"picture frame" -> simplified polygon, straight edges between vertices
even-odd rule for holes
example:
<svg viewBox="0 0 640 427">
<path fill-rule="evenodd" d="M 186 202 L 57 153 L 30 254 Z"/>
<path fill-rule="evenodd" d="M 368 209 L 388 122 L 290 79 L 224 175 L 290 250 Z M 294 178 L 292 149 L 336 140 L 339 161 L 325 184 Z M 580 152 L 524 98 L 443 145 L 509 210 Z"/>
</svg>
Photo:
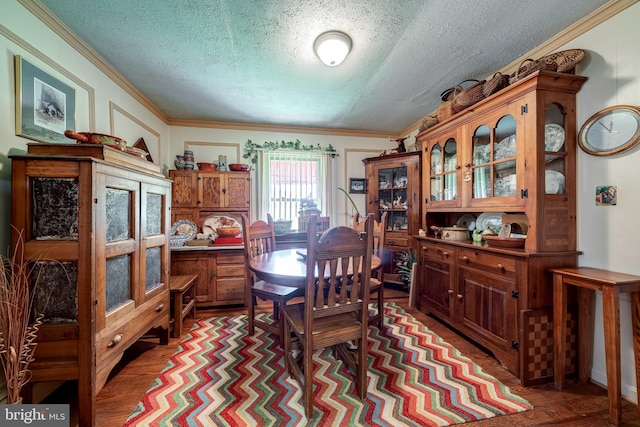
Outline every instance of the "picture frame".
<svg viewBox="0 0 640 427">
<path fill-rule="evenodd" d="M 75 130 L 75 89 L 65 84 L 27 61 L 19 55 L 14 55 L 15 81 L 16 135 L 44 143 L 75 143 L 75 140 L 68 138 L 63 134 L 65 130 Z"/>
<path fill-rule="evenodd" d="M 350 178 L 349 187 L 349 193 L 354 194 L 365 194 L 367 189 L 367 185 L 366 184 L 367 182 L 365 178 Z"/>
</svg>

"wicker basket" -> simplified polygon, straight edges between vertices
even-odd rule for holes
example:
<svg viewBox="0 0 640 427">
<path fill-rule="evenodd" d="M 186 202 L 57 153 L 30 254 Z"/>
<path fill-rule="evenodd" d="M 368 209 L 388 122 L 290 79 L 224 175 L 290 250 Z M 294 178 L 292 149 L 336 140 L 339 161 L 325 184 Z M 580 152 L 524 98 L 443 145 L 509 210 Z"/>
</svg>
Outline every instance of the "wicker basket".
<svg viewBox="0 0 640 427">
<path fill-rule="evenodd" d="M 511 75 L 509 79 L 509 83 L 512 84 L 520 80 L 528 75 L 533 73 L 537 71 L 547 69 L 547 62 L 541 60 L 525 59 L 520 65 L 516 71 Z"/>
<path fill-rule="evenodd" d="M 485 98 L 488 97 L 506 87 L 509 85 L 509 76 L 501 73 L 497 71 L 492 78 L 486 81 L 483 87 L 483 94 Z"/>
<path fill-rule="evenodd" d="M 454 93 L 452 101 L 453 101 L 453 108 L 455 112 L 460 112 L 483 99 L 484 99 L 483 88 L 486 80 L 479 81 L 474 79 L 469 79 L 460 83 L 457 87 L 461 88 L 458 93 Z M 471 85 L 463 89 L 463 84 L 469 82 L 475 82 Z"/>
<path fill-rule="evenodd" d="M 436 112 L 436 118 L 440 123 L 445 121 L 451 117 L 456 113 L 453 108 L 453 100 L 447 100 L 442 103 Z"/>
<path fill-rule="evenodd" d="M 419 128 L 419 132 L 421 132 L 430 128 L 434 126 L 439 123 L 439 121 L 437 117 L 433 115 L 430 115 L 423 119 L 423 120 Z"/>
<path fill-rule="evenodd" d="M 547 55 L 541 58 L 547 65 L 547 67 L 553 67 L 553 70 L 560 72 L 566 72 L 574 68 L 576 64 L 580 62 L 585 57 L 585 51 L 580 49 L 572 49 L 568 50 L 562 51 Z"/>
</svg>

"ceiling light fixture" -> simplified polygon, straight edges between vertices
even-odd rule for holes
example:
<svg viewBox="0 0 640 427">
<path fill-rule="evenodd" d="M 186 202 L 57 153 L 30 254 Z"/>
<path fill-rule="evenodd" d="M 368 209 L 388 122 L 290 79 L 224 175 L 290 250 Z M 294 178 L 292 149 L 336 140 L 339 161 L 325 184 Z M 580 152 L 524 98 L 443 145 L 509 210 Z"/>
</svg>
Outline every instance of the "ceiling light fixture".
<svg viewBox="0 0 640 427">
<path fill-rule="evenodd" d="M 337 31 L 329 31 L 318 36 L 314 43 L 314 51 L 323 63 L 328 66 L 336 66 L 342 63 L 350 51 L 352 44 L 350 37 L 345 33 Z"/>
</svg>

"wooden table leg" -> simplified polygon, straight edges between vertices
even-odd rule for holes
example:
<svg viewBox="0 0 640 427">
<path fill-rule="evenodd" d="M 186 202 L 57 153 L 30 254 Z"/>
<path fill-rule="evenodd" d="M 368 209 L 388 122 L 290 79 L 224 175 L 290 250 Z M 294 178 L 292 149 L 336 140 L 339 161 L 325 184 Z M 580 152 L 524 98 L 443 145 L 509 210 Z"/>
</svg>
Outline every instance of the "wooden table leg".
<svg viewBox="0 0 640 427">
<path fill-rule="evenodd" d="M 593 356 L 594 319 L 595 297 L 595 291 L 585 288 L 580 287 L 578 290 L 578 355 L 578 377 L 580 382 L 587 383 L 591 376 Z"/>
<path fill-rule="evenodd" d="M 562 275 L 558 274 L 554 274 L 553 279 L 553 291 L 554 295 L 553 320 L 554 354 L 554 377 L 555 387 L 558 391 L 563 389 L 565 374 L 565 363 L 566 341 L 567 333 L 566 329 L 567 309 L 567 288 L 563 281 Z"/>
<path fill-rule="evenodd" d="M 618 289 L 613 287 L 604 287 L 602 290 L 603 310 L 605 350 L 606 358 L 607 382 L 609 405 L 609 417 L 611 424 L 620 425 L 622 417 L 621 408 L 621 378 L 620 355 L 620 325 L 619 294 Z"/>
<path fill-rule="evenodd" d="M 631 295 L 632 328 L 633 336 L 635 368 L 637 389 L 640 387 L 640 292 L 633 292 Z M 638 410 L 640 413 L 640 405 L 638 405 Z"/>
<path fill-rule="evenodd" d="M 178 338 L 181 336 L 182 326 L 182 304 L 183 294 L 180 292 L 175 292 L 173 296 L 174 302 L 173 300 L 174 306 L 174 328 L 172 332 L 172 337 Z"/>
</svg>

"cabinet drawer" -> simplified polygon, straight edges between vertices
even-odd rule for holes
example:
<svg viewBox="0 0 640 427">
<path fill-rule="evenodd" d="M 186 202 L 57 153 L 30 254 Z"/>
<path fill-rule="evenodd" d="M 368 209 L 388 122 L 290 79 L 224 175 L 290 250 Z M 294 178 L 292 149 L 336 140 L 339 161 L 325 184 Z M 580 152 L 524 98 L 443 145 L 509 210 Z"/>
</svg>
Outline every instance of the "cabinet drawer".
<svg viewBox="0 0 640 427">
<path fill-rule="evenodd" d="M 385 239 L 386 241 L 386 245 L 389 246 L 393 246 L 404 247 L 404 248 L 408 247 L 408 238 L 402 237 L 393 237 L 393 236 Z"/>
<path fill-rule="evenodd" d="M 425 261 L 431 261 L 442 262 L 451 265 L 455 264 L 456 254 L 456 248 L 448 246 L 442 245 L 422 245 L 420 250 L 420 254 Z"/>
<path fill-rule="evenodd" d="M 239 264 L 244 266 L 244 255 L 242 251 L 238 251 L 238 253 L 218 253 L 216 259 L 217 264 Z"/>
<path fill-rule="evenodd" d="M 218 263 L 216 274 L 218 279 L 232 277 L 237 277 L 244 278 L 244 264 L 222 264 Z"/>
<path fill-rule="evenodd" d="M 502 275 L 506 277 L 515 277 L 516 266 L 516 262 L 515 258 L 495 254 L 476 250 L 465 249 L 461 249 L 459 253 L 459 266 L 467 266 Z"/>
<path fill-rule="evenodd" d="M 244 277 L 241 278 L 232 278 L 218 279 L 216 283 L 216 302 L 223 304 L 244 304 Z"/>
<path fill-rule="evenodd" d="M 96 364 L 108 360 L 119 355 L 149 329 L 158 326 L 169 327 L 169 312 L 170 308 L 169 297 L 169 291 L 165 290 L 160 294 L 134 310 L 118 321 L 107 325 L 103 331 L 96 335 Z"/>
</svg>

